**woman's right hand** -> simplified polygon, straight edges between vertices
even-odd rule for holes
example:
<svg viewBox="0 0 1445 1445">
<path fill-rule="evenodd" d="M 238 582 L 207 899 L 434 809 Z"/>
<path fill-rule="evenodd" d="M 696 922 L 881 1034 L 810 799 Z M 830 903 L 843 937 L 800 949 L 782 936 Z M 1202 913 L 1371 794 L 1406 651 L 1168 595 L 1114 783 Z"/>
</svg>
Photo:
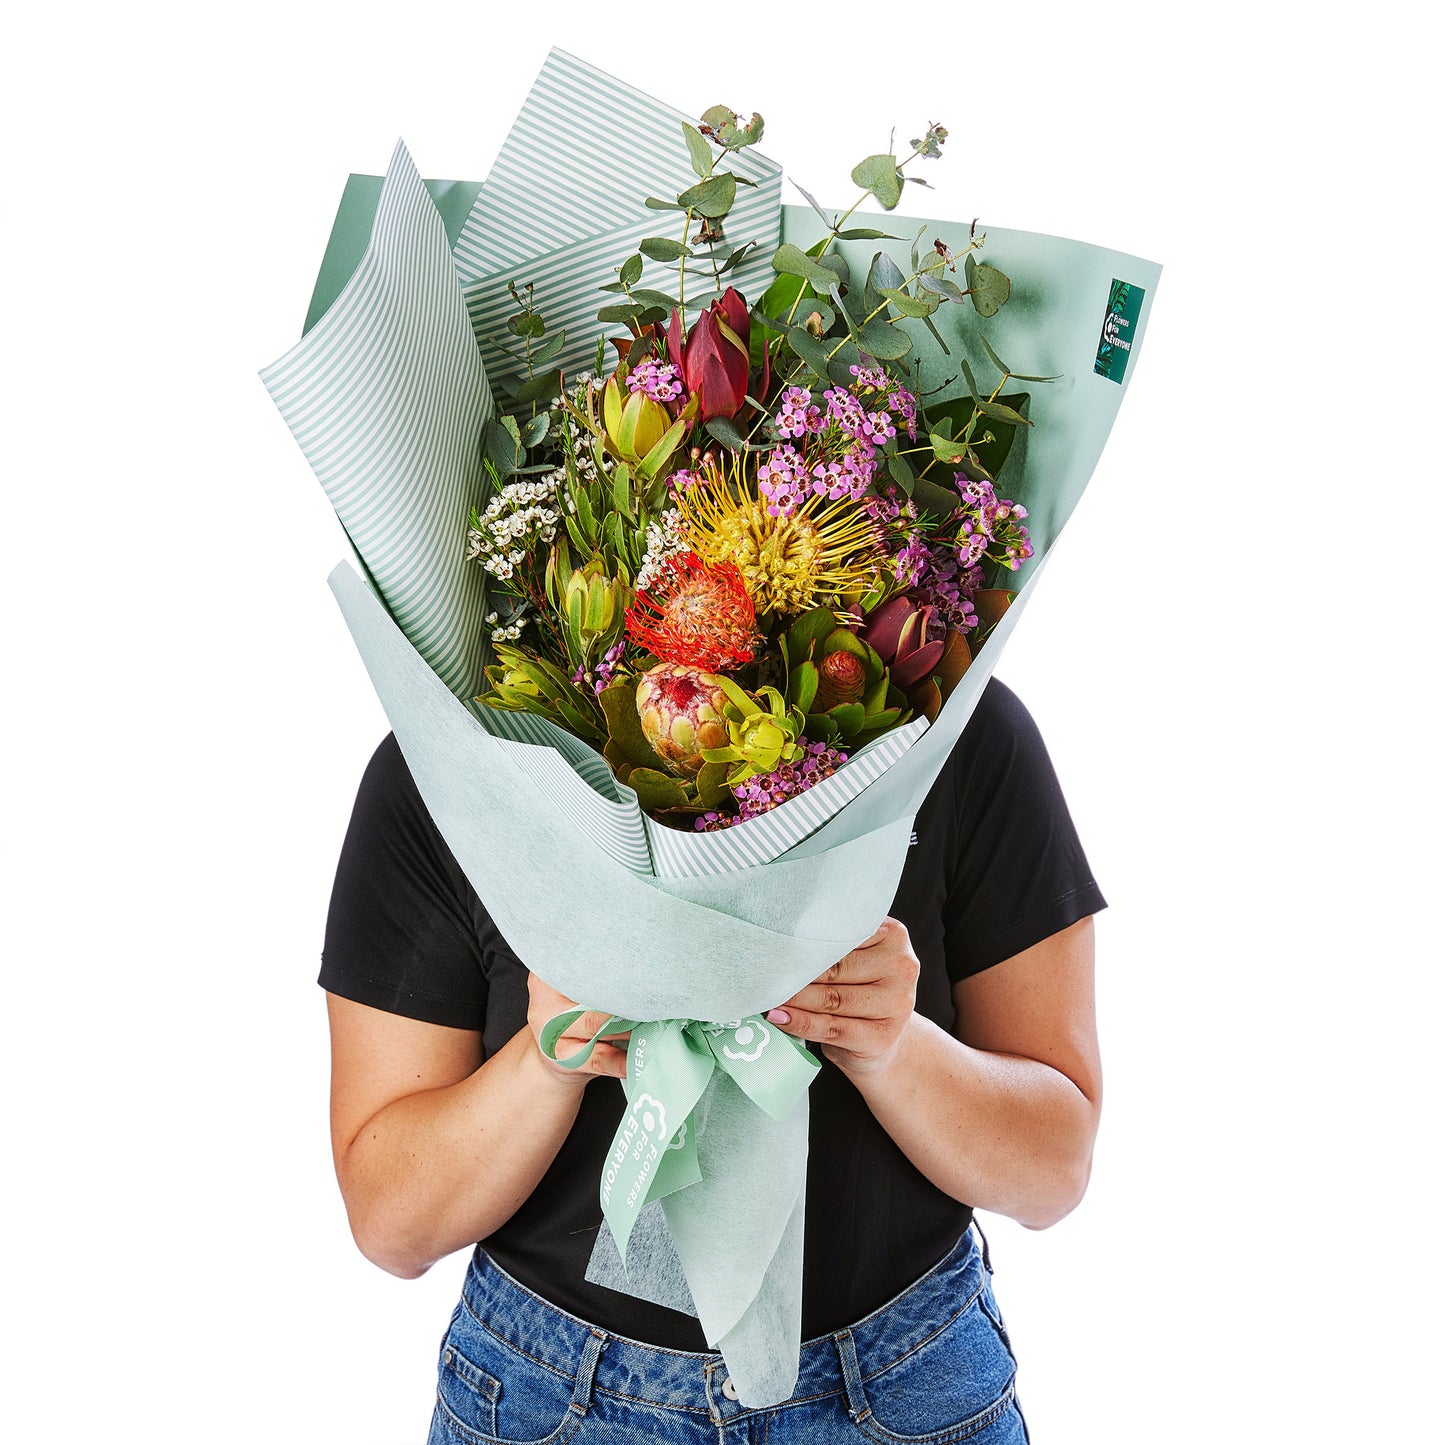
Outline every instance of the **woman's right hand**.
<svg viewBox="0 0 1445 1445">
<path fill-rule="evenodd" d="M 546 1057 L 540 1047 L 540 1035 L 545 1024 L 558 1014 L 577 1007 L 576 1003 L 550 986 L 535 973 L 528 973 L 529 997 L 528 1024 L 538 1051 L 549 1071 L 558 1078 L 580 1088 L 598 1074 L 621 1079 L 626 1075 L 626 1033 L 607 1035 L 595 1045 L 590 1056 L 584 1063 L 569 1069 Z M 569 1058 L 587 1043 L 606 1020 L 606 1014 L 591 1012 L 582 1015 L 559 1036 L 554 1049 L 559 1060 Z"/>
</svg>

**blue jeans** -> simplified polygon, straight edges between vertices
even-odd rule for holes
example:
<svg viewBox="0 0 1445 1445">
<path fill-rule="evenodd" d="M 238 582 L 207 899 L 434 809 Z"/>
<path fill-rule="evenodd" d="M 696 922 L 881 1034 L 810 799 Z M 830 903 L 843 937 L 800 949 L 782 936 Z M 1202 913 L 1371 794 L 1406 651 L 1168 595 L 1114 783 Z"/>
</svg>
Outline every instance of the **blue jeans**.
<svg viewBox="0 0 1445 1445">
<path fill-rule="evenodd" d="M 990 1267 L 971 1230 L 942 1262 L 886 1305 L 858 1323 L 803 1344 L 797 1392 L 781 1405 L 753 1411 L 736 1402 L 721 1355 L 665 1349 L 614 1336 L 548 1304 L 505 1274 L 478 1248 L 440 1354 L 438 1399 L 427 1445 L 648 1445 L 840 1445 L 844 1442 L 1017 1445 L 1029 1438 L 1015 1396 L 1015 1362 L 990 1286 Z"/>
</svg>

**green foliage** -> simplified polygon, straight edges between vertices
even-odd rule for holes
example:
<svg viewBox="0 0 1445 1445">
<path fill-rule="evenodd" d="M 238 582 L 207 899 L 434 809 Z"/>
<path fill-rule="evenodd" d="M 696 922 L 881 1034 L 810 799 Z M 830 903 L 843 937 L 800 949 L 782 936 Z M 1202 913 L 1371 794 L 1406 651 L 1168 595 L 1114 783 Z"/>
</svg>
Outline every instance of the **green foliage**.
<svg viewBox="0 0 1445 1445">
<path fill-rule="evenodd" d="M 1008 300 L 1011 289 L 1010 280 L 1005 274 L 987 263 L 976 263 L 971 254 L 965 258 L 965 271 L 969 292 L 976 310 L 985 318 L 992 317 Z"/>
<path fill-rule="evenodd" d="M 728 171 L 709 177 L 678 195 L 676 208 L 689 211 L 713 219 L 725 217 L 731 209 L 736 195 L 737 177 Z"/>
<path fill-rule="evenodd" d="M 685 257 L 690 257 L 695 254 L 688 246 L 673 239 L 657 237 L 643 239 L 639 244 L 640 252 L 649 259 L 660 262 L 672 262 Z"/>
<path fill-rule="evenodd" d="M 755 111 L 747 122 L 740 122 L 739 116 L 727 107 L 719 105 L 708 108 L 702 117 L 702 132 L 710 136 L 728 151 L 735 151 L 749 145 L 755 145 L 762 138 L 764 127 L 763 117 Z"/>
<path fill-rule="evenodd" d="M 711 175 L 714 163 L 712 148 L 697 128 L 686 122 L 681 123 L 693 171 L 702 179 Z"/>
<path fill-rule="evenodd" d="M 572 683 L 569 675 L 556 665 L 508 644 L 495 644 L 497 662 L 484 669 L 490 687 L 478 699 L 483 705 L 502 710 L 525 712 L 545 718 L 594 746 L 602 747 L 606 736 L 604 720 L 596 703 Z"/>
<path fill-rule="evenodd" d="M 510 415 L 494 415 L 487 425 L 483 440 L 483 458 L 492 464 L 501 478 L 513 475 L 525 464 L 525 451 L 517 419 Z"/>
<path fill-rule="evenodd" d="M 896 157 L 890 154 L 877 154 L 866 158 L 855 166 L 850 176 L 855 184 L 872 193 L 884 210 L 893 210 L 901 198 L 901 178 Z"/>
<path fill-rule="evenodd" d="M 784 243 L 775 252 L 771 263 L 775 273 L 803 278 L 816 289 L 825 293 L 838 279 L 835 269 L 824 266 L 792 243 Z"/>
</svg>

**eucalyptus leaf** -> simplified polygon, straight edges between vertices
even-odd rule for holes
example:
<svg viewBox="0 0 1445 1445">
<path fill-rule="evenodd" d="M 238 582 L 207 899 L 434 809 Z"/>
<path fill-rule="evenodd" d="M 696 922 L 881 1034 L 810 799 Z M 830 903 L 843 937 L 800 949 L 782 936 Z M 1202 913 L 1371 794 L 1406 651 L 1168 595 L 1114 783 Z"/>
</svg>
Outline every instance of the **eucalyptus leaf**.
<svg viewBox="0 0 1445 1445">
<path fill-rule="evenodd" d="M 655 210 L 687 210 L 686 205 L 680 205 L 675 201 L 667 201 L 652 197 L 645 198 L 644 204 L 647 208 Z"/>
<path fill-rule="evenodd" d="M 619 273 L 619 278 L 624 287 L 630 288 L 635 285 L 641 278 L 643 270 L 643 259 L 641 255 L 635 253 L 622 264 Z"/>
<path fill-rule="evenodd" d="M 735 249 L 719 269 L 719 274 L 726 274 L 741 264 L 758 244 L 756 241 L 748 241 Z"/>
<path fill-rule="evenodd" d="M 566 336 L 565 330 L 559 330 L 545 340 L 542 345 L 533 351 L 531 357 L 534 366 L 545 364 L 560 352 L 565 344 Z"/>
<path fill-rule="evenodd" d="M 688 795 L 679 780 L 667 774 L 645 767 L 635 767 L 627 774 L 626 785 L 634 790 L 642 807 L 649 812 L 666 807 L 683 807 L 689 803 Z"/>
<path fill-rule="evenodd" d="M 920 318 L 931 315 L 941 303 L 941 299 L 935 299 L 930 302 L 910 295 L 904 291 L 890 287 L 884 289 L 882 293 L 904 317 Z"/>
<path fill-rule="evenodd" d="M 879 318 L 868 322 L 856 332 L 855 340 L 860 348 L 878 358 L 885 360 L 897 360 L 907 355 L 912 348 L 912 340 L 901 328 Z"/>
<path fill-rule="evenodd" d="M 911 495 L 916 479 L 914 472 L 907 459 L 895 453 L 888 456 L 888 468 L 891 479 L 902 488 L 905 493 Z"/>
<path fill-rule="evenodd" d="M 844 240 L 872 240 L 883 239 L 898 240 L 903 238 L 872 228 L 860 227 L 842 230 L 836 233 L 837 239 Z"/>
<path fill-rule="evenodd" d="M 628 324 L 639 320 L 648 308 L 636 303 L 629 303 L 602 307 L 597 314 L 598 320 L 605 324 Z"/>
<path fill-rule="evenodd" d="M 712 148 L 696 127 L 684 121 L 682 127 L 693 171 L 701 178 L 706 178 L 711 175 L 714 163 Z"/>
<path fill-rule="evenodd" d="M 919 277 L 919 285 L 927 290 L 960 304 L 968 298 L 968 293 L 961 288 L 949 277 L 936 274 L 925 270 Z"/>
<path fill-rule="evenodd" d="M 885 210 L 893 210 L 901 198 L 901 184 L 896 159 L 891 153 L 868 156 L 851 171 L 851 178 L 856 184 L 872 193 Z"/>
<path fill-rule="evenodd" d="M 798 182 L 789 178 L 795 188 L 827 227 L 831 230 L 834 223 L 823 210 L 815 198 Z"/>
<path fill-rule="evenodd" d="M 901 271 L 886 252 L 879 251 L 874 257 L 869 270 L 869 283 L 882 292 L 892 289 L 902 289 L 906 283 L 906 279 Z"/>
<path fill-rule="evenodd" d="M 820 332 L 826 335 L 832 328 L 836 319 L 836 313 L 833 307 L 825 300 L 815 297 L 808 297 L 801 302 L 798 309 L 797 318 L 805 324 L 813 313 L 818 315 Z"/>
<path fill-rule="evenodd" d="M 928 436 L 937 459 L 951 465 L 956 464 L 962 460 L 966 449 L 964 444 L 932 431 Z"/>
<path fill-rule="evenodd" d="M 925 325 L 937 343 L 944 355 L 952 356 L 950 349 L 939 332 L 931 317 L 923 317 Z"/>
<path fill-rule="evenodd" d="M 794 352 L 816 375 L 819 379 L 826 382 L 830 380 L 828 350 L 823 343 L 801 327 L 794 327 L 788 333 L 788 341 Z"/>
<path fill-rule="evenodd" d="M 525 458 L 519 427 L 515 417 L 504 415 L 494 419 L 487 429 L 484 444 L 484 454 L 496 467 L 501 476 L 510 476 L 521 466 Z"/>
<path fill-rule="evenodd" d="M 539 413 L 528 420 L 521 428 L 520 439 L 523 446 L 529 449 L 539 444 L 546 436 L 550 421 L 550 414 L 544 411 Z"/>
<path fill-rule="evenodd" d="M 731 419 L 719 416 L 707 420 L 704 425 L 708 433 L 724 445 L 735 451 L 742 451 L 747 447 L 746 439 Z"/>
<path fill-rule="evenodd" d="M 987 263 L 975 263 L 971 255 L 965 258 L 965 270 L 970 294 L 977 312 L 985 318 L 993 316 L 1008 300 L 1011 289 L 1010 280 L 1005 274 Z"/>
<path fill-rule="evenodd" d="M 507 329 L 515 336 L 533 339 L 538 339 L 545 335 L 546 327 L 544 319 L 535 312 L 529 311 L 508 317 Z"/>
<path fill-rule="evenodd" d="M 774 271 L 782 275 L 797 276 L 807 281 L 817 289 L 825 291 L 837 280 L 836 272 L 821 264 L 792 243 L 783 243 L 774 254 L 771 263 Z"/>
<path fill-rule="evenodd" d="M 980 393 L 971 369 L 965 359 L 960 356 L 960 369 L 971 397 L 976 405 L 980 402 Z"/>
<path fill-rule="evenodd" d="M 561 393 L 562 377 L 560 370 L 554 369 L 533 376 L 518 387 L 515 400 L 518 405 L 533 405 L 541 401 L 550 400 Z"/>
<path fill-rule="evenodd" d="M 981 413 L 992 420 L 1003 422 L 1013 426 L 1033 424 L 1028 419 L 1012 408 L 1004 403 L 985 399 L 978 403 L 978 408 Z"/>
<path fill-rule="evenodd" d="M 705 808 L 714 808 L 731 797 L 731 792 L 726 781 L 731 765 L 726 762 L 705 762 L 697 775 L 695 782 L 698 804 Z"/>
<path fill-rule="evenodd" d="M 1000 422 L 987 438 L 969 442 L 967 456 L 960 468 L 976 479 L 985 477 L 991 480 L 998 478 L 1018 433 L 1016 426 Z M 961 431 L 975 418 L 976 406 L 971 397 L 960 397 L 930 409 L 930 423 L 939 429 L 950 424 Z M 997 400 L 1026 419 L 1030 400 L 1028 392 L 1005 393 Z"/>
<path fill-rule="evenodd" d="M 959 493 L 931 481 L 925 477 L 920 477 L 915 484 L 912 494 L 913 501 L 924 511 L 936 517 L 947 518 L 958 508 L 960 501 Z"/>
<path fill-rule="evenodd" d="M 635 288 L 632 293 L 633 300 L 647 307 L 659 307 L 665 311 L 677 306 L 677 299 L 663 292 L 647 288 Z"/>
<path fill-rule="evenodd" d="M 661 237 L 644 238 L 639 243 L 639 249 L 643 255 L 652 260 L 664 263 L 695 255 L 690 247 L 673 239 Z M 640 278 L 640 266 L 639 277 L 633 277 L 629 284 Z"/>
<path fill-rule="evenodd" d="M 692 211 L 710 219 L 725 217 L 735 201 L 737 179 L 730 171 L 718 175 L 711 176 L 678 195 L 678 208 Z"/>
<path fill-rule="evenodd" d="M 980 333 L 977 338 L 989 359 L 998 370 L 1009 378 L 1029 382 L 1049 382 L 1060 378 L 1060 374 L 1048 375 L 1032 375 L 1013 372 L 997 355 L 984 336 Z"/>
</svg>

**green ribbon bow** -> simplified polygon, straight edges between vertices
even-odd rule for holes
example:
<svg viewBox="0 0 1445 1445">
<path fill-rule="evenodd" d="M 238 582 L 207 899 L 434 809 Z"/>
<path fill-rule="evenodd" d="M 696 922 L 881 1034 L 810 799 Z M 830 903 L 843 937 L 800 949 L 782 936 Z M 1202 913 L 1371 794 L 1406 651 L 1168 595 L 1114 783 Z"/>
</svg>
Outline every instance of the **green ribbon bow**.
<svg viewBox="0 0 1445 1445">
<path fill-rule="evenodd" d="M 585 1046 L 566 1059 L 556 1059 L 555 1046 L 562 1033 L 588 1010 L 578 1007 L 551 1018 L 541 1030 L 540 1045 L 547 1057 L 567 1068 L 578 1068 L 589 1058 L 596 1043 L 606 1035 L 630 1032 L 624 1087 L 629 1105 L 614 1135 L 600 1184 L 601 1207 L 624 1260 L 631 1231 L 644 1204 L 701 1181 L 692 1115 L 716 1069 L 721 1069 L 761 1108 L 775 1120 L 784 1121 L 807 1090 L 820 1066 L 804 1045 L 756 1015 L 723 1024 L 684 1019 L 639 1022 L 610 1015 Z"/>
</svg>

